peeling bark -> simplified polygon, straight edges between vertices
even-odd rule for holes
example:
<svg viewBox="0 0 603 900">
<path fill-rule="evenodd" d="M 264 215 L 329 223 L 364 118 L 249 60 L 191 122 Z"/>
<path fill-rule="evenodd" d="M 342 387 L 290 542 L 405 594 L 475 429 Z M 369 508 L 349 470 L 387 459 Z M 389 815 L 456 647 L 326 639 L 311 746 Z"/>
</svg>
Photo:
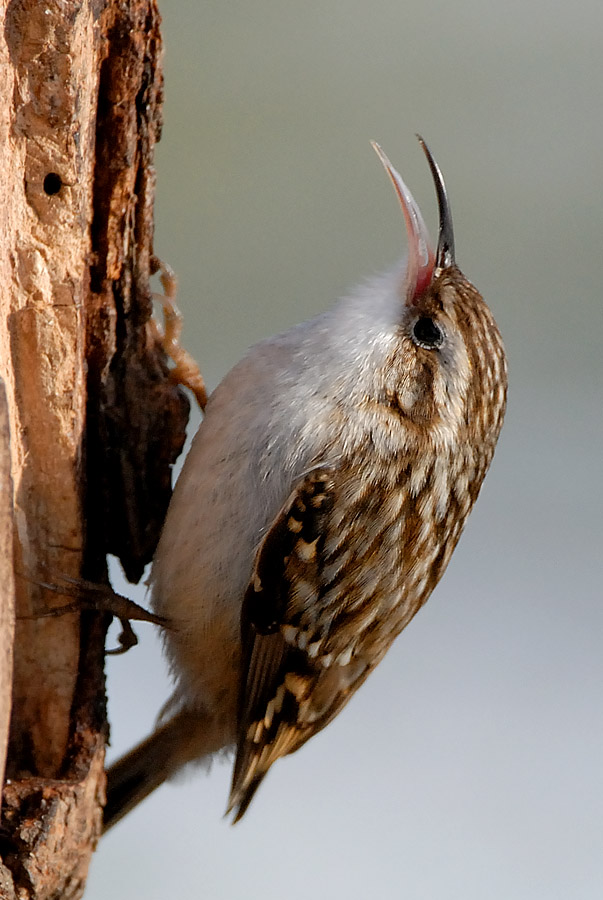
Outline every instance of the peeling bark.
<svg viewBox="0 0 603 900">
<path fill-rule="evenodd" d="M 137 580 L 153 553 L 170 495 L 170 469 L 183 444 L 188 402 L 172 383 L 153 322 L 149 279 L 153 269 L 153 150 L 161 128 L 162 75 L 159 18 L 154 0 L 60 0 L 46 5 L 34 0 L 13 0 L 0 8 L 0 326 L 0 375 L 6 383 L 15 523 L 14 563 L 17 613 L 12 718 L 0 844 L 0 898 L 79 897 L 83 890 L 90 854 L 100 834 L 104 752 L 107 735 L 103 669 L 104 615 L 71 613 L 50 619 L 39 614 L 68 601 L 34 583 L 83 576 L 99 582 L 106 577 L 106 552 L 118 555 L 130 580 Z M 12 594 L 10 582 L 4 583 L 5 596 Z"/>
</svg>

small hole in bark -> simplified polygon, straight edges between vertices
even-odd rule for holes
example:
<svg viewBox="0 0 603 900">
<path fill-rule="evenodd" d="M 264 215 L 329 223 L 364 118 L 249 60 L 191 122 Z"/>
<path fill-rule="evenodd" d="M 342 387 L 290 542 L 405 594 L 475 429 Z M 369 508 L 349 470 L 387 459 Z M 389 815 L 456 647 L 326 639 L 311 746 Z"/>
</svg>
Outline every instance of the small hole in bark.
<svg viewBox="0 0 603 900">
<path fill-rule="evenodd" d="M 43 186 L 45 192 L 49 195 L 56 195 L 60 190 L 63 183 L 61 177 L 56 173 L 52 172 L 45 175 Z"/>
</svg>

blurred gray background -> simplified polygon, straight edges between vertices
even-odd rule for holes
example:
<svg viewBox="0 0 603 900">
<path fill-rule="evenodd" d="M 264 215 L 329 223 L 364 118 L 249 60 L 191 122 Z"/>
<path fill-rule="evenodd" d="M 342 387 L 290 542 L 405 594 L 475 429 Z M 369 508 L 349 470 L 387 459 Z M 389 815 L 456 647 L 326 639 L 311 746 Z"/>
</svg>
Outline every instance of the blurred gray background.
<svg viewBox="0 0 603 900">
<path fill-rule="evenodd" d="M 92 898 L 331 898 L 598 899 L 603 896 L 603 684 L 601 339 L 603 8 L 599 0 L 559 4 L 527 0 L 400 3 L 389 0 L 290 3 L 161 0 L 166 50 L 165 129 L 157 157 L 156 251 L 178 271 L 186 343 L 213 388 L 251 343 L 321 311 L 351 285 L 395 261 L 406 249 L 398 202 L 368 140 L 379 140 L 412 189 L 434 234 L 438 234 L 434 193 L 428 169 L 413 132 L 425 135 L 444 170 L 453 207 L 459 263 L 490 302 L 506 342 L 510 367 L 509 413 L 491 472 L 443 583 L 342 715 L 304 749 L 274 767 L 242 823 L 232 829 L 223 818 L 231 766 L 219 762 L 159 791 L 103 840 L 93 862 L 87 897 Z M 148 731 L 170 688 L 158 641 L 149 626 L 139 626 L 140 647 L 108 662 L 113 757 Z"/>
</svg>

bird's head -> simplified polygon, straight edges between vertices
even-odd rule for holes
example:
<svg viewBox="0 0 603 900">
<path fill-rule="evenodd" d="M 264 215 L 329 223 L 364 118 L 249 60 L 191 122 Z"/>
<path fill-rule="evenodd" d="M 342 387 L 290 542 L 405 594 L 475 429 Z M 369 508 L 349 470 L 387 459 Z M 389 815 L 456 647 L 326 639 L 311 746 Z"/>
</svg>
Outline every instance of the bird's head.
<svg viewBox="0 0 603 900">
<path fill-rule="evenodd" d="M 386 401 L 397 408 L 409 426 L 436 444 L 449 444 L 462 440 L 494 447 L 502 422 L 506 399 L 506 364 L 503 344 L 494 319 L 480 293 L 465 277 L 456 264 L 452 218 L 445 184 L 439 167 L 423 139 L 418 137 L 427 158 L 436 188 L 439 210 L 439 235 L 435 252 L 419 208 L 408 188 L 379 145 L 373 142 L 373 146 L 391 179 L 402 206 L 408 239 L 407 262 L 396 288 L 400 303 L 398 320 L 398 340 L 381 373 Z"/>
</svg>

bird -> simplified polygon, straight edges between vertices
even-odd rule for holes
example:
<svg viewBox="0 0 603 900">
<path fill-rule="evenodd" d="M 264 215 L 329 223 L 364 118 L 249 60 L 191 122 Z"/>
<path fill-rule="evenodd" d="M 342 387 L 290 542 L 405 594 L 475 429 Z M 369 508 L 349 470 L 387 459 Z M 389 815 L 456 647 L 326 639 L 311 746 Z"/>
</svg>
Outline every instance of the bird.
<svg viewBox="0 0 603 900">
<path fill-rule="evenodd" d="M 152 568 L 152 607 L 168 624 L 164 632 L 166 650 L 176 689 L 152 734 L 108 770 L 106 829 L 160 784 L 188 764 L 232 748 L 235 755 L 228 812 L 238 822 L 274 761 L 299 749 L 338 715 L 428 598 L 446 568 L 491 461 L 504 419 L 507 391 L 507 366 L 501 334 L 483 297 L 457 266 L 450 203 L 441 170 L 423 138 L 417 136 L 428 161 L 438 200 L 439 230 L 435 251 L 417 203 L 379 144 L 372 143 L 396 191 L 405 221 L 408 249 L 404 262 L 362 284 L 321 315 L 253 346 L 210 396 L 204 416 L 174 490 Z"/>
</svg>

